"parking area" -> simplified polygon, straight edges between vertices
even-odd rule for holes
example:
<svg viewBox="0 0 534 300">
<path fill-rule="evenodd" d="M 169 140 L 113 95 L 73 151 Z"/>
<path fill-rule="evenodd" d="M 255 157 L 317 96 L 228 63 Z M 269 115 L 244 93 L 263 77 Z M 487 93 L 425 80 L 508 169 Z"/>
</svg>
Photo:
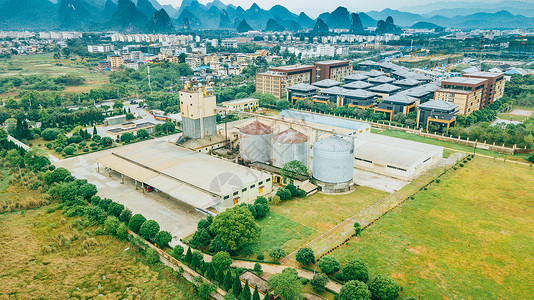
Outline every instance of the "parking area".
<svg viewBox="0 0 534 300">
<path fill-rule="evenodd" d="M 124 178 L 124 183 L 121 183 L 120 175 L 114 172 L 109 173 L 101 165 L 99 171 L 96 162 L 98 158 L 105 156 L 117 149 L 115 148 L 62 160 L 53 163 L 58 167 L 68 168 L 75 177 L 86 179 L 97 186 L 99 196 L 109 198 L 116 202 L 123 204 L 131 210 L 133 214 L 141 213 L 148 219 L 156 220 L 160 225 L 162 230 L 166 230 L 170 232 L 175 241 L 193 234 L 196 229 L 197 222 L 206 216 L 196 211 L 193 207 L 157 192 L 144 193 L 142 189 L 136 189 L 134 181 L 128 178 Z M 160 138 L 162 140 L 176 141 L 178 134 Z"/>
</svg>

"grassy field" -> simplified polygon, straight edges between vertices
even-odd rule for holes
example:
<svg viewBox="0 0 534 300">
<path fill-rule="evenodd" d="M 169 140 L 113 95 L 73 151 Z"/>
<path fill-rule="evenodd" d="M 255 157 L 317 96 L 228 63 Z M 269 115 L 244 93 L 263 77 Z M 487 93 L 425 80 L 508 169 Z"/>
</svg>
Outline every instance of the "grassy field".
<svg viewBox="0 0 534 300">
<path fill-rule="evenodd" d="M 76 298 L 94 298 L 101 296 L 111 299 L 198 299 L 191 284 L 161 264 L 149 266 L 145 262 L 144 255 L 128 242 L 109 236 L 95 236 L 95 227 L 79 219 L 65 217 L 61 212 L 46 213 L 46 207 L 23 211 L 0 215 L 0 276 L 2 284 L 0 291 L 0 298 L 42 299 L 55 298 L 59 299 Z"/>
<path fill-rule="evenodd" d="M 0 59 L 0 76 L 13 76 L 22 75 L 45 74 L 56 76 L 68 74 L 78 75 L 86 79 L 85 85 L 79 86 L 72 86 L 65 89 L 66 92 L 83 92 L 88 91 L 93 88 L 101 87 L 109 82 L 107 74 L 93 72 L 93 67 L 89 67 L 79 59 L 72 60 L 70 59 L 54 59 L 51 53 L 46 54 L 24 55 L 18 55 L 14 56 L 10 59 Z"/>
<path fill-rule="evenodd" d="M 297 250 L 302 244 L 318 235 L 318 231 L 298 223 L 288 218 L 273 211 L 271 211 L 268 216 L 258 222 L 261 228 L 261 236 L 259 242 L 255 244 L 252 249 L 256 255 L 262 253 L 266 254 L 272 248 L 277 247 L 281 247 L 288 253 Z"/>
<path fill-rule="evenodd" d="M 322 233 L 328 231 L 341 222 L 354 215 L 359 211 L 387 196 L 388 193 L 367 187 L 359 186 L 350 193 L 338 195 L 330 195 L 317 193 L 305 198 L 294 198 L 293 200 L 285 201 L 278 205 L 272 205 L 271 209 L 275 212 Z"/>
<path fill-rule="evenodd" d="M 473 147 L 458 144 L 421 136 L 414 134 L 407 133 L 402 131 L 392 130 L 385 130 L 381 131 L 372 131 L 375 133 L 403 139 L 435 145 L 444 147 L 460 151 L 471 153 L 473 152 Z M 495 157 L 504 158 L 526 162 L 525 157 L 529 155 L 519 154 L 512 155 L 502 154 L 482 149 L 477 149 L 476 153 Z"/>
<path fill-rule="evenodd" d="M 534 271 L 532 256 L 534 249 L 534 207 L 531 200 L 534 190 L 534 169 L 477 157 L 463 168 L 444 176 L 440 182 L 423 191 L 397 209 L 393 210 L 363 232 L 360 238 L 352 240 L 333 254 L 343 262 L 355 258 L 362 259 L 370 269 L 371 277 L 379 273 L 384 273 L 393 277 L 403 286 L 403 297 L 412 296 L 424 299 L 528 299 L 534 294 L 534 285 L 530 279 Z"/>
<path fill-rule="evenodd" d="M 529 116 L 519 115 L 512 114 L 508 113 L 500 113 L 496 116 L 499 118 L 505 120 L 509 120 L 523 122 L 529 118 Z"/>
</svg>

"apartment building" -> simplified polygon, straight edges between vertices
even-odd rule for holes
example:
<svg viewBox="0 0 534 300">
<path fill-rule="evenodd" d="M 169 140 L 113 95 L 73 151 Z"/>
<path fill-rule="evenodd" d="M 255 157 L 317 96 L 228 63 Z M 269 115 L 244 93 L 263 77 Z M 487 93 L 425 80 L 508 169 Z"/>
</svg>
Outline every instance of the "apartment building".
<svg viewBox="0 0 534 300">
<path fill-rule="evenodd" d="M 112 70 L 117 69 L 119 69 L 123 64 L 123 60 L 122 56 L 116 55 L 110 55 L 112 56 L 108 56 L 108 60 L 110 63 L 110 67 Z"/>
<path fill-rule="evenodd" d="M 485 92 L 485 88 L 488 82 L 487 79 L 462 77 L 455 77 L 442 81 L 441 88 L 435 91 L 434 96 L 434 100 L 440 100 L 458 105 L 459 114 L 467 116 L 481 108 L 484 100 Z"/>
<path fill-rule="evenodd" d="M 463 77 L 472 78 L 485 79 L 486 81 L 485 92 L 483 98 L 483 102 L 482 100 L 480 109 L 485 106 L 489 105 L 495 101 L 503 97 L 504 93 L 505 85 L 506 80 L 504 78 L 504 74 L 500 73 L 482 72 L 476 72 L 472 73 L 464 74 Z"/>
<path fill-rule="evenodd" d="M 350 65 L 350 61 L 346 60 L 329 60 L 327 61 L 315 62 L 314 65 L 316 69 L 316 77 L 315 81 L 318 81 L 326 79 L 330 79 L 338 81 L 342 81 L 346 77 L 352 74 L 352 66 Z"/>
<path fill-rule="evenodd" d="M 275 97 L 279 99 L 287 96 L 287 87 L 302 83 L 312 84 L 316 79 L 315 66 L 311 65 L 292 65 L 290 66 L 272 67 L 266 72 L 256 74 L 256 91 L 263 93 L 273 94 Z"/>
</svg>

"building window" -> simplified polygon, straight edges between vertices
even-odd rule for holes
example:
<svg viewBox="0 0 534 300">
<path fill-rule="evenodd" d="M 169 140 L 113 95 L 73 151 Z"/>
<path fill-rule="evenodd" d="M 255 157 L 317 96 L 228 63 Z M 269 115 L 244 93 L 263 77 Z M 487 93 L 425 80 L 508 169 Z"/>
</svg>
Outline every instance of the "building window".
<svg viewBox="0 0 534 300">
<path fill-rule="evenodd" d="M 251 189 L 255 187 L 255 184 L 252 184 L 250 187 Z"/>
<path fill-rule="evenodd" d="M 271 180 L 271 178 L 268 178 L 267 177 L 266 182 L 270 182 Z"/>
<path fill-rule="evenodd" d="M 237 191 L 232 194 L 235 196 L 238 194 L 238 191 Z"/>
<path fill-rule="evenodd" d="M 247 188 L 244 188 L 243 187 L 242 192 L 246 192 L 247 190 Z"/>
<path fill-rule="evenodd" d="M 263 184 L 263 181 L 261 181 L 258 183 L 259 185 Z"/>
<path fill-rule="evenodd" d="M 229 198 L 229 195 L 226 195 L 226 197 L 225 195 L 223 199 L 225 200 Z"/>
</svg>

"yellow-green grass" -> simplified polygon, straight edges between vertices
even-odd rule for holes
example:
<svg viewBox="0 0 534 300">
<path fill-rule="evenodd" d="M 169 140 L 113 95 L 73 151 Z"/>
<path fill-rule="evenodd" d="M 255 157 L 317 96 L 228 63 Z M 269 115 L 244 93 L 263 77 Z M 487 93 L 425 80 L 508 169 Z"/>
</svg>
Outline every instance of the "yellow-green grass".
<svg viewBox="0 0 534 300">
<path fill-rule="evenodd" d="M 3 193 L 7 188 L 9 184 L 9 181 L 11 177 L 8 169 L 5 169 L 1 171 L 0 186 L 0 193 Z"/>
<path fill-rule="evenodd" d="M 258 221 L 261 228 L 261 237 L 257 243 L 253 244 L 252 248 L 255 255 L 263 253 L 266 254 L 271 249 L 275 247 L 281 247 L 288 253 L 295 251 L 307 241 L 312 239 L 320 233 L 313 229 L 298 223 L 284 216 L 273 211 L 271 211 L 266 217 Z"/>
<path fill-rule="evenodd" d="M 338 195 L 331 195 L 320 193 L 316 193 L 308 197 L 302 198 L 293 198 L 292 200 L 284 201 L 277 205 L 272 205 L 271 209 L 275 212 L 303 225 L 310 227 L 319 232 L 325 232 L 331 229 L 340 223 L 388 195 L 388 193 L 364 186 L 358 186 L 350 193 Z"/>
<path fill-rule="evenodd" d="M 22 55 L 12 56 L 12 59 L 0 59 L 0 76 L 13 76 L 24 75 L 47 74 L 51 76 L 55 76 L 67 74 L 77 75 L 82 77 L 87 81 L 81 86 L 66 87 L 65 92 L 86 92 L 93 88 L 101 87 L 109 83 L 108 75 L 93 71 L 94 67 L 88 67 L 78 58 L 74 60 L 68 59 L 54 59 L 51 53 L 46 54 Z M 13 92 L 3 95 L 5 96 L 14 94 Z"/>
<path fill-rule="evenodd" d="M 473 153 L 473 147 L 468 146 L 440 140 L 432 138 L 420 136 L 418 135 L 396 130 L 391 130 L 387 129 L 376 133 L 393 137 L 398 138 L 440 146 L 451 149 L 471 153 Z M 510 159 L 514 160 L 525 161 L 525 155 L 521 154 L 510 155 L 504 154 L 482 149 L 476 149 L 476 153 L 496 157 Z"/>
<path fill-rule="evenodd" d="M 161 264 L 150 266 L 145 263 L 144 255 L 129 243 L 110 236 L 94 236 L 95 227 L 91 226 L 75 225 L 75 219 L 63 216 L 59 211 L 49 214 L 45 212 L 45 208 L 0 215 L 0 274 L 2 285 L 0 289 L 0 298 L 64 299 L 71 298 L 95 298 L 101 295 L 108 299 L 198 299 L 194 291 L 194 287 L 170 269 Z"/>
<path fill-rule="evenodd" d="M 403 296 L 414 296 L 423 299 L 529 299 L 534 293 L 534 283 L 530 280 L 534 270 L 532 258 L 534 251 L 534 207 L 532 203 L 534 192 L 534 169 L 481 157 L 477 157 L 463 167 L 442 177 L 440 183 L 435 183 L 398 208 L 392 211 L 362 232 L 361 238 L 353 239 L 332 254 L 344 262 L 356 258 L 363 260 L 369 268 L 372 277 L 381 272 L 394 277 L 403 287 Z"/>
<path fill-rule="evenodd" d="M 496 116 L 499 118 L 505 120 L 509 120 L 523 122 L 529 118 L 529 116 L 523 115 L 519 115 L 507 113 L 500 113 Z"/>
</svg>

